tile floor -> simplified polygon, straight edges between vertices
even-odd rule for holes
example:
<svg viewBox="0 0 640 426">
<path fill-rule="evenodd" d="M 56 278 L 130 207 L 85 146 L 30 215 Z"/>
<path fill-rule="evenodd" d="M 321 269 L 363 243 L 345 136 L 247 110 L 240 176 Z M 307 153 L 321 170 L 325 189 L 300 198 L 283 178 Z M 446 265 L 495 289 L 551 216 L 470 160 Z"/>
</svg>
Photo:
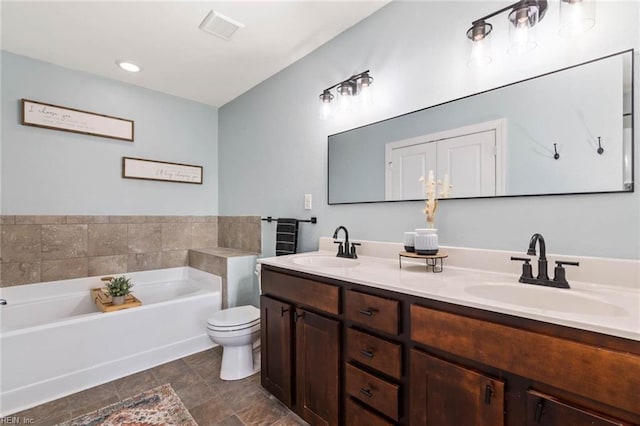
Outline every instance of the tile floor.
<svg viewBox="0 0 640 426">
<path fill-rule="evenodd" d="M 54 425 L 60 422 L 100 408 L 166 383 L 170 383 L 196 421 L 199 426 L 294 426 L 306 424 L 260 386 L 260 373 L 239 381 L 223 381 L 218 377 L 221 359 L 221 347 L 189 356 L 50 402 L 13 415 L 21 419 L 24 425 L 24 419 L 33 419 L 33 425 Z M 0 419 L 0 423 L 7 423 L 5 419 Z"/>
</svg>

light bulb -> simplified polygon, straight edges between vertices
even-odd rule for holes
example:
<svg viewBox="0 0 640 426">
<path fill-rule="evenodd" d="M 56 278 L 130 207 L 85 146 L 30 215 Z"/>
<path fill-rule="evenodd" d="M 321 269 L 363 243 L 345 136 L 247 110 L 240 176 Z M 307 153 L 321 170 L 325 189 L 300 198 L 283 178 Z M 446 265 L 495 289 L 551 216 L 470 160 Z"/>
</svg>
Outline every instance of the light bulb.
<svg viewBox="0 0 640 426">
<path fill-rule="evenodd" d="M 520 55 L 528 52 L 534 49 L 537 45 L 535 34 L 535 26 L 538 22 L 539 18 L 539 8 L 534 4 L 524 4 L 526 5 L 514 8 L 510 13 L 508 17 L 512 25 L 509 28 L 509 39 L 510 41 L 508 51 L 509 55 Z"/>
<path fill-rule="evenodd" d="M 559 34 L 563 37 L 574 37 L 587 31 L 595 25 L 595 0 L 561 0 L 560 5 L 560 23 Z"/>
<path fill-rule="evenodd" d="M 331 106 L 331 102 L 334 97 L 328 89 L 327 89 L 319 96 L 320 100 L 320 119 L 326 120 L 330 118 L 332 110 Z"/>
<path fill-rule="evenodd" d="M 491 24 L 481 21 L 473 24 L 473 25 L 467 32 L 467 37 L 469 40 L 468 47 L 469 45 L 467 65 L 469 67 L 478 67 L 485 66 L 492 62 L 491 39 L 490 35 L 492 28 Z"/>
</svg>

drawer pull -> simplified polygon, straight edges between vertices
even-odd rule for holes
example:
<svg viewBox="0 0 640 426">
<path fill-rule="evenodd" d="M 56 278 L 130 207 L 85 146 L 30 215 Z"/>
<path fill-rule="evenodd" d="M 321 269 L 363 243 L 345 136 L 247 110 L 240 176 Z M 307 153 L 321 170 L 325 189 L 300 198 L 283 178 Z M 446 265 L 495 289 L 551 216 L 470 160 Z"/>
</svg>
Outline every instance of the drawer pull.
<svg viewBox="0 0 640 426">
<path fill-rule="evenodd" d="M 484 402 L 486 405 L 490 405 L 493 391 L 491 385 L 486 385 L 485 389 L 485 393 Z"/>
<path fill-rule="evenodd" d="M 370 398 L 372 397 L 372 393 L 370 389 L 366 388 L 360 388 L 360 393 L 361 393 L 366 396 Z"/>
<path fill-rule="evenodd" d="M 366 316 L 370 316 L 369 317 L 373 316 L 373 310 L 371 309 L 367 309 L 365 310 L 359 310 L 359 314 Z"/>
<path fill-rule="evenodd" d="M 369 358 L 373 358 L 374 355 L 373 352 L 365 349 L 361 350 L 360 353 L 364 356 Z"/>
<path fill-rule="evenodd" d="M 543 413 L 544 405 L 543 401 L 539 401 L 536 406 L 535 414 L 534 415 L 534 419 L 535 423 L 541 424 L 541 421 Z"/>
</svg>

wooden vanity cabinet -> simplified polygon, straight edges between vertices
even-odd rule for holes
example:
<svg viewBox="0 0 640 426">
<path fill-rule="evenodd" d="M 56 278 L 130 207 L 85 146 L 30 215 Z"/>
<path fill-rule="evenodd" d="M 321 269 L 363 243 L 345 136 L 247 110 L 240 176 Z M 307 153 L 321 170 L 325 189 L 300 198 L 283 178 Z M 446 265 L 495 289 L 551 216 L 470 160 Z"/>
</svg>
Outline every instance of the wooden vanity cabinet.
<svg viewBox="0 0 640 426">
<path fill-rule="evenodd" d="M 598 426 L 606 426 L 621 425 L 629 424 L 570 404 L 562 401 L 555 397 L 531 390 L 529 390 L 526 397 L 527 409 L 526 426 L 537 426 L 568 425 L 577 426 L 581 425 Z M 636 396 L 640 399 L 640 393 Z"/>
<path fill-rule="evenodd" d="M 292 408 L 293 398 L 293 371 L 292 367 L 293 353 L 292 317 L 293 305 L 276 300 L 263 295 L 260 297 L 261 303 L 261 385 L 286 405 Z"/>
<path fill-rule="evenodd" d="M 296 349 L 295 353 L 296 365 L 295 373 L 296 377 L 296 410 L 300 416 L 312 425 L 336 425 L 340 422 L 338 418 L 339 404 L 339 371 L 340 349 L 339 335 L 340 325 L 338 321 L 315 314 L 309 311 L 296 309 Z"/>
<path fill-rule="evenodd" d="M 496 400 L 502 399 L 504 385 L 512 383 L 513 407 L 505 407 L 517 412 L 520 395 L 526 394 L 526 409 L 519 408 L 518 424 L 534 425 L 539 424 L 564 426 L 637 424 L 640 419 L 640 357 L 637 352 L 639 346 L 635 345 L 636 353 L 629 353 L 507 325 L 478 319 L 415 304 L 410 306 L 411 318 L 411 340 L 469 363 L 485 365 L 487 369 L 498 370 L 505 378 L 504 382 L 468 370 L 468 374 L 459 374 L 463 367 L 457 366 L 458 372 L 454 374 L 453 364 L 420 353 L 414 349 L 411 354 L 411 390 L 419 395 L 412 399 L 411 412 L 420 411 L 435 393 L 450 394 L 461 401 L 470 396 L 476 386 L 475 402 L 482 401 L 482 388 L 494 388 Z M 431 371 L 435 371 L 457 384 L 448 386 L 441 382 L 430 392 Z M 541 393 L 540 388 L 549 389 L 572 400 L 562 401 L 559 397 Z M 627 416 L 628 421 L 614 420 L 615 415 L 600 414 L 600 409 Z M 443 408 L 443 403 L 437 403 L 438 408 L 445 410 L 448 416 L 455 416 L 455 407 Z M 496 419 L 488 423 L 478 421 L 474 424 L 501 424 Z M 434 423 L 411 422 L 415 424 L 450 424 L 438 421 Z"/>
<path fill-rule="evenodd" d="M 410 356 L 410 376 L 411 384 L 410 419 L 411 425 L 458 426 L 499 426 L 504 424 L 504 382 L 464 367 L 443 360 L 412 348 Z"/>
<path fill-rule="evenodd" d="M 267 270 L 262 271 L 261 317 L 261 385 L 305 420 L 313 426 L 317 425 L 334 426 L 339 424 L 340 390 L 340 321 L 323 315 L 339 313 L 339 287 L 320 283 Z"/>
<path fill-rule="evenodd" d="M 445 426 L 535 426 L 640 425 L 640 342 L 418 297 L 267 266 L 262 274 L 262 385 L 312 425 L 374 426 L 378 425 Z"/>
</svg>

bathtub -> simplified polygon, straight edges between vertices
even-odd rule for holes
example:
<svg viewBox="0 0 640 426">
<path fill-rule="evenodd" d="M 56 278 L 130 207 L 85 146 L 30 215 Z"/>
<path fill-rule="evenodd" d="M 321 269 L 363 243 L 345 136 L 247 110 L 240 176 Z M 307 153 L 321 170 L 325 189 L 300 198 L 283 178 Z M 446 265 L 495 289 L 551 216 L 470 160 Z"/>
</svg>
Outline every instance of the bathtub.
<svg viewBox="0 0 640 426">
<path fill-rule="evenodd" d="M 89 289 L 103 286 L 98 277 L 91 277 L 19 286 L 0 289 L 0 298 L 6 299 L 8 304 L 0 307 L 0 414 L 4 416 L 203 350 L 213 346 L 206 333 L 206 319 L 221 308 L 221 277 L 187 267 L 181 267 L 125 274 L 134 282 L 133 294 L 142 301 L 142 306 L 108 313 L 98 311 L 91 298 Z"/>
</svg>

